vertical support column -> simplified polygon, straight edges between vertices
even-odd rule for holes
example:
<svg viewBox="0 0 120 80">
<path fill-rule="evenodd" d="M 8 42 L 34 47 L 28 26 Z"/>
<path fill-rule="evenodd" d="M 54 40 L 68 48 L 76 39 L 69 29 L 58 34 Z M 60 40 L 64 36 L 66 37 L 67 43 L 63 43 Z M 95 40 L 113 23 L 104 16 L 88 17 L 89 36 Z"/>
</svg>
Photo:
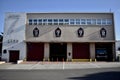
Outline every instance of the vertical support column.
<svg viewBox="0 0 120 80">
<path fill-rule="evenodd" d="M 90 43 L 90 60 L 93 61 L 95 60 L 95 43 Z"/>
<path fill-rule="evenodd" d="M 115 43 L 112 44 L 112 50 L 113 48 L 112 52 L 113 56 L 113 61 L 115 61 L 116 57 L 115 47 Z"/>
<path fill-rule="evenodd" d="M 72 61 L 72 43 L 67 43 L 67 59 L 68 61 Z"/>
<path fill-rule="evenodd" d="M 49 61 L 49 52 L 50 54 L 49 47 L 49 43 L 45 43 L 44 46 L 44 59 L 45 61 Z"/>
<path fill-rule="evenodd" d="M 24 42 L 22 43 L 21 44 L 22 47 L 18 50 L 20 50 L 20 55 L 19 59 L 22 60 L 26 60 L 27 58 L 27 43 Z"/>
</svg>

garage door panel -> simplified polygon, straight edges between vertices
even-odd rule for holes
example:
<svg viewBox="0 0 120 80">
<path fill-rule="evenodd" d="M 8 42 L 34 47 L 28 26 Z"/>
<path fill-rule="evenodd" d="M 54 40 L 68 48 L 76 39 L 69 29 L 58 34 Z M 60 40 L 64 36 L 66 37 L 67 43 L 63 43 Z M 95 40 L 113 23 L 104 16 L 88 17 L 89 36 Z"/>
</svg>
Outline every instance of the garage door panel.
<svg viewBox="0 0 120 80">
<path fill-rule="evenodd" d="M 30 61 L 42 61 L 44 56 L 44 44 L 42 43 L 28 43 L 27 46 L 27 60 Z"/>
<path fill-rule="evenodd" d="M 51 43 L 50 46 L 50 60 L 53 61 L 62 61 L 63 59 L 66 60 L 67 56 L 67 44 L 65 43 L 60 44 L 62 43 Z"/>
<path fill-rule="evenodd" d="M 89 51 L 89 44 L 83 43 L 73 43 L 73 59 L 89 59 L 89 54 L 90 56 Z"/>
</svg>

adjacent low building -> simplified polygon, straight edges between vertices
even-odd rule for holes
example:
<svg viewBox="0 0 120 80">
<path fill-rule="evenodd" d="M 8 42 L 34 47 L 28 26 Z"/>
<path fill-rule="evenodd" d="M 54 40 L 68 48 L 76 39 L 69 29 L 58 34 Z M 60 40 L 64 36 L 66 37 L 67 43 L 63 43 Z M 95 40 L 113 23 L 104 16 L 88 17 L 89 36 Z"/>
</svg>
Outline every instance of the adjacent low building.
<svg viewBox="0 0 120 80">
<path fill-rule="evenodd" d="M 116 42 L 116 56 L 117 60 L 119 60 L 120 62 L 120 40 L 119 40 L 117 41 Z"/>
<path fill-rule="evenodd" d="M 5 17 L 4 34 L 3 41 L 2 60 L 4 60 L 8 62 L 14 62 L 18 60 L 37 61 L 44 61 L 42 60 L 49 61 L 82 61 L 97 60 L 112 61 L 116 58 L 115 51 L 115 34 L 114 17 L 113 13 L 76 13 L 72 12 L 74 13 L 6 13 Z"/>
</svg>

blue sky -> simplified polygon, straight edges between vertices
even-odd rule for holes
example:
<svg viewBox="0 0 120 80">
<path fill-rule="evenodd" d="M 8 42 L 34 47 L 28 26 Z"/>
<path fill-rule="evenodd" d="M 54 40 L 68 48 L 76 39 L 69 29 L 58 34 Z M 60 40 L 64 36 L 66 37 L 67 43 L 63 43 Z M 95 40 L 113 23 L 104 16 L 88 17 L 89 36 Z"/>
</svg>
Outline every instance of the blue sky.
<svg viewBox="0 0 120 80">
<path fill-rule="evenodd" d="M 113 11 L 115 15 L 115 23 L 116 35 L 116 39 L 119 40 L 120 40 L 120 0 L 0 0 L 0 32 L 3 32 L 4 22 L 5 11 L 6 12 L 109 12 L 111 8 L 112 13 Z"/>
</svg>

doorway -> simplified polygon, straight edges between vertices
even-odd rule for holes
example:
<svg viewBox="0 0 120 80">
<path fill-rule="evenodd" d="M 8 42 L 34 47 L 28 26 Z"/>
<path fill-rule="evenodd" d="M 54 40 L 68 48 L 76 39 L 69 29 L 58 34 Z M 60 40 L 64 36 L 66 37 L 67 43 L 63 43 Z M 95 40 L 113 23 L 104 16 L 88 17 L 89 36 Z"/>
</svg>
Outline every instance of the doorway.
<svg viewBox="0 0 120 80">
<path fill-rule="evenodd" d="M 64 61 L 62 60 L 66 61 L 67 57 L 67 44 L 65 43 L 50 43 L 50 61 Z"/>
<path fill-rule="evenodd" d="M 95 46 L 96 57 L 97 61 L 112 61 L 113 59 L 113 54 L 112 43 L 96 43 Z"/>
<path fill-rule="evenodd" d="M 17 60 L 19 60 L 19 51 L 17 50 L 10 50 L 9 53 L 9 62 L 12 62 L 17 63 Z"/>
</svg>

